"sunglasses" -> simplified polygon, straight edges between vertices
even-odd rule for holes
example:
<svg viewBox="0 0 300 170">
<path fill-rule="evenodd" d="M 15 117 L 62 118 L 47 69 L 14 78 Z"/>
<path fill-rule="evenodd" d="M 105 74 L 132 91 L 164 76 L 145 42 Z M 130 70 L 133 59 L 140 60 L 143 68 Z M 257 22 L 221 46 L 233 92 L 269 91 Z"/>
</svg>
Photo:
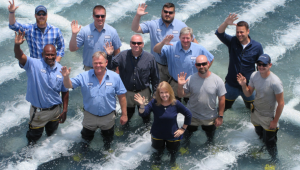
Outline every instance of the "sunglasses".
<svg viewBox="0 0 300 170">
<path fill-rule="evenodd" d="M 169 13 L 170 15 L 174 13 L 174 11 L 168 11 L 164 10 L 165 15 L 166 14 Z"/>
<path fill-rule="evenodd" d="M 257 62 L 257 66 L 261 66 L 265 67 L 269 64 L 258 63 Z"/>
<path fill-rule="evenodd" d="M 46 16 L 48 14 L 44 13 L 38 13 L 35 15 L 40 16 Z"/>
<path fill-rule="evenodd" d="M 105 15 L 93 15 L 97 18 L 101 18 L 99 17 L 104 18 L 107 16 Z"/>
<path fill-rule="evenodd" d="M 133 42 L 132 41 L 130 42 L 134 45 L 138 44 L 136 45 L 140 45 L 144 43 L 142 42 Z"/>
<path fill-rule="evenodd" d="M 203 62 L 205 63 L 196 63 L 195 65 L 199 67 L 202 66 L 206 66 L 207 64 L 207 62 Z"/>
</svg>

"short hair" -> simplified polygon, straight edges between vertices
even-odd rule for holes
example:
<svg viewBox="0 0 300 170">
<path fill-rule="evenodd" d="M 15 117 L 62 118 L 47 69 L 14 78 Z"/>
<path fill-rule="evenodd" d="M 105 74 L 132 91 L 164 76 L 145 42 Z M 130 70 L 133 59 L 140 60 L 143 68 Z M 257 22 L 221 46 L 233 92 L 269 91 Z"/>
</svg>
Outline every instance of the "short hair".
<svg viewBox="0 0 300 170">
<path fill-rule="evenodd" d="M 193 29 L 189 27 L 185 27 L 183 28 L 182 28 L 180 32 L 180 36 L 183 34 L 190 34 L 192 39 L 193 37 Z"/>
<path fill-rule="evenodd" d="M 130 41 L 134 36 L 138 36 L 141 37 L 144 42 L 142 35 L 140 34 L 135 34 L 131 36 Z"/>
<path fill-rule="evenodd" d="M 174 10 L 175 13 L 175 5 L 172 3 L 165 3 L 163 6 L 162 10 L 164 10 L 165 6 L 167 8 L 172 8 L 173 6 Z"/>
<path fill-rule="evenodd" d="M 237 26 L 245 26 L 247 31 L 248 29 L 249 31 L 249 26 L 247 22 L 243 21 L 241 21 L 237 23 Z"/>
<path fill-rule="evenodd" d="M 169 102 L 171 102 L 171 105 L 175 105 L 176 100 L 174 92 L 172 88 L 168 82 L 164 81 L 162 81 L 157 87 L 155 95 L 155 98 L 157 102 L 156 104 L 157 106 L 161 105 L 162 101 L 161 97 L 160 96 L 160 90 L 163 88 L 167 90 L 170 96 L 169 98 Z"/>
<path fill-rule="evenodd" d="M 103 56 L 106 61 L 107 59 L 107 54 L 106 53 L 101 51 L 98 51 L 94 53 L 92 57 L 93 58 L 100 58 L 100 56 Z"/>
<path fill-rule="evenodd" d="M 103 9 L 105 10 L 105 14 L 106 14 L 106 10 L 104 6 L 100 5 L 96 5 L 93 9 L 93 15 L 95 15 L 95 10 L 98 9 L 98 10 Z"/>
</svg>

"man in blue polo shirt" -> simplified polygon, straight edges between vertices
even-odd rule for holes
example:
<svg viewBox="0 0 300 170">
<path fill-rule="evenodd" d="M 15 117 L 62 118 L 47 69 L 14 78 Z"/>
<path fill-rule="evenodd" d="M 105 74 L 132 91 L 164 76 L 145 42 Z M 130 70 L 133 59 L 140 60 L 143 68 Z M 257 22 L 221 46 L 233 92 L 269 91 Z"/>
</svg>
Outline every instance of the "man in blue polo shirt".
<svg viewBox="0 0 300 170">
<path fill-rule="evenodd" d="M 115 96 L 117 95 L 121 106 L 122 115 L 119 122 L 123 125 L 128 121 L 126 107 L 127 105 L 125 93 L 127 92 L 122 81 L 118 74 L 114 72 L 107 69 L 106 67 L 108 63 L 107 59 L 107 55 L 103 52 L 98 51 L 94 53 L 92 57 L 93 61 L 93 69 L 85 72 L 78 75 L 74 78 L 70 79 L 69 77 L 71 69 L 64 66 L 61 71 L 64 78 L 64 85 L 68 88 L 72 88 L 74 89 L 80 85 L 83 98 L 84 112 L 84 118 L 82 123 L 83 127 L 81 132 L 82 138 L 89 142 L 94 138 L 94 134 L 98 127 L 100 128 L 104 143 L 105 150 L 108 150 L 110 148 L 110 144 L 113 139 L 114 131 L 115 118 L 116 100 Z"/>
<path fill-rule="evenodd" d="M 106 13 L 106 9 L 101 5 L 96 5 L 93 10 L 93 16 L 94 22 L 86 26 L 80 31 L 81 26 L 78 27 L 78 22 L 73 20 L 71 24 L 72 32 L 72 36 L 69 44 L 69 48 L 71 52 L 77 51 L 84 44 L 83 55 L 83 61 L 85 71 L 92 69 L 93 66 L 92 61 L 92 57 L 95 52 L 100 51 L 105 51 L 104 46 L 107 43 L 111 43 L 114 48 L 114 55 L 120 53 L 121 42 L 116 29 L 105 23 Z M 107 56 L 110 62 L 113 56 Z"/>
<path fill-rule="evenodd" d="M 187 27 L 185 23 L 176 19 L 174 19 L 175 15 L 175 5 L 172 3 L 168 3 L 164 4 L 164 5 L 161 12 L 161 18 L 159 19 L 143 22 L 145 23 L 138 24 L 140 23 L 140 19 L 142 16 L 147 14 L 149 12 L 145 12 L 147 5 L 143 3 L 143 4 L 139 5 L 135 16 L 132 22 L 132 26 L 131 27 L 132 31 L 133 31 L 137 33 L 148 33 L 150 34 L 151 46 L 151 53 L 153 54 L 158 65 L 159 74 L 160 78 L 160 82 L 164 81 L 168 81 L 170 77 L 168 70 L 167 64 L 167 60 L 165 57 L 161 57 L 158 53 L 154 52 L 153 49 L 156 44 L 160 42 L 164 39 L 166 35 L 172 35 L 175 37 L 171 40 L 172 42 L 179 41 L 179 33 L 182 28 Z M 196 39 L 193 36 L 193 42 L 198 43 Z"/>
<path fill-rule="evenodd" d="M 242 97 L 247 108 L 250 108 L 254 100 L 255 94 L 255 90 L 250 97 L 246 97 L 243 92 L 242 88 L 237 81 L 237 76 L 240 72 L 247 80 L 247 86 L 251 75 L 255 70 L 255 64 L 259 56 L 263 53 L 263 49 L 260 43 L 257 42 L 250 38 L 249 34 L 250 30 L 247 22 L 243 21 L 238 22 L 237 24 L 233 23 L 238 18 L 236 14 L 229 14 L 225 21 L 221 24 L 215 33 L 220 40 L 228 47 L 229 53 L 229 60 L 228 73 L 225 79 L 225 86 L 227 92 L 225 96 L 226 100 L 225 101 L 225 110 L 231 108 L 234 102 L 238 96 L 242 96 Z M 225 29 L 226 29 L 228 25 L 236 25 L 236 36 L 231 36 L 225 33 Z"/>
<path fill-rule="evenodd" d="M 212 64 L 214 60 L 214 56 L 209 52 L 202 46 L 198 44 L 192 42 L 193 32 L 192 28 L 186 27 L 181 29 L 179 39 L 181 40 L 170 44 L 170 43 L 174 36 L 172 35 L 167 35 L 163 40 L 163 41 L 155 45 L 154 52 L 159 53 L 162 57 L 166 57 L 168 61 L 168 70 L 172 79 L 169 82 L 173 89 L 176 97 L 178 100 L 177 90 L 178 84 L 177 80 L 178 76 L 181 72 L 185 72 L 188 76 L 192 75 L 198 71 L 195 65 L 196 57 L 200 55 L 205 55 L 211 64 Z"/>
<path fill-rule="evenodd" d="M 44 6 L 40 5 L 36 7 L 35 12 L 36 23 L 34 24 L 21 24 L 16 21 L 15 16 L 15 12 L 18 7 L 14 5 L 14 0 L 11 2 L 9 1 L 10 5 L 8 6 L 9 16 L 9 28 L 15 31 L 18 31 L 25 32 L 25 36 L 28 46 L 30 53 L 30 57 L 35 58 L 43 58 L 42 53 L 44 48 L 47 44 L 51 44 L 55 46 L 56 46 L 57 54 L 56 61 L 60 62 L 61 59 L 64 55 L 64 47 L 65 49 L 64 40 L 62 34 L 59 28 L 57 28 L 47 23 L 47 10 Z"/>
<path fill-rule="evenodd" d="M 34 144 L 41 137 L 45 127 L 46 132 L 48 136 L 52 135 L 54 131 L 58 128 L 59 123 L 65 123 L 68 105 L 69 94 L 68 89 L 65 88 L 63 84 L 63 78 L 60 72 L 62 66 L 57 62 L 55 60 L 57 55 L 56 50 L 54 46 L 50 44 L 45 46 L 42 54 L 44 58 L 40 59 L 37 59 L 26 56 L 21 49 L 20 46 L 24 41 L 25 32 L 21 33 L 19 30 L 19 34 L 16 33 L 14 50 L 15 56 L 19 61 L 20 67 L 25 69 L 28 78 L 27 83 L 27 87 L 26 100 L 31 103 L 30 112 L 30 116 L 29 129 L 26 136 L 28 140 L 28 144 Z M 61 104 L 63 104 L 63 112 L 61 112 Z M 62 97 L 60 97 L 60 92 L 62 92 Z"/>
</svg>

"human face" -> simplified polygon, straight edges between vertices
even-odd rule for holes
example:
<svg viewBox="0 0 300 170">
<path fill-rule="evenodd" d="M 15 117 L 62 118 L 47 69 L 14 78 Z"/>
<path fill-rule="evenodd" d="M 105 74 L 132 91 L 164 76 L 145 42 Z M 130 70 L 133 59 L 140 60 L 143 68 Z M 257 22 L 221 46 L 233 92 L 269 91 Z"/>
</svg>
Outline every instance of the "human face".
<svg viewBox="0 0 300 170">
<path fill-rule="evenodd" d="M 54 46 L 53 46 L 47 45 L 49 46 L 45 46 L 43 53 L 43 58 L 46 63 L 47 64 L 52 67 L 53 66 L 55 65 L 56 54 L 56 50 L 55 50 Z"/>
<path fill-rule="evenodd" d="M 136 54 L 142 52 L 142 50 L 144 46 L 143 40 L 141 36 L 134 36 L 131 38 L 130 45 L 131 49 L 133 54 Z M 136 43 L 143 43 L 139 45 L 139 44 Z M 134 43 L 136 44 L 133 44 Z"/>
<path fill-rule="evenodd" d="M 196 58 L 196 62 L 195 65 L 197 69 L 200 74 L 204 74 L 207 73 L 207 72 L 209 68 L 209 63 L 206 57 L 202 55 L 203 56 L 200 56 Z"/>
<path fill-rule="evenodd" d="M 99 58 L 95 57 L 93 59 L 93 68 L 95 72 L 96 75 L 100 74 L 104 74 L 106 70 L 106 65 L 107 67 L 108 61 L 102 56 L 98 57 Z"/>
<path fill-rule="evenodd" d="M 168 89 L 162 88 L 160 90 L 159 96 L 160 95 L 161 100 L 164 102 L 168 102 L 169 100 L 170 95 L 168 91 L 166 90 Z"/>
<path fill-rule="evenodd" d="M 192 39 L 191 34 L 182 34 L 179 36 L 181 43 L 181 44 L 184 50 L 188 50 L 190 47 L 190 46 Z"/>
<path fill-rule="evenodd" d="M 236 36 L 240 42 L 240 43 L 245 44 L 248 42 L 249 29 L 247 30 L 245 26 L 237 26 L 236 29 Z"/>
<path fill-rule="evenodd" d="M 169 8 L 165 7 L 164 8 L 161 13 L 161 17 L 164 23 L 170 24 L 174 20 L 175 14 L 174 7 Z M 173 14 L 168 13 L 170 12 Z"/>
<path fill-rule="evenodd" d="M 258 71 L 263 74 L 269 72 L 272 65 L 271 63 L 264 66 L 264 63 L 262 62 L 258 62 L 257 65 Z"/>
<path fill-rule="evenodd" d="M 47 14 L 43 11 L 39 11 L 38 14 L 35 14 L 36 21 L 38 26 L 42 26 L 46 24 L 47 20 Z"/>
<path fill-rule="evenodd" d="M 106 17 L 106 11 L 103 9 L 95 9 L 94 12 L 93 16 L 94 22 L 96 28 L 103 28 L 104 26 L 105 21 Z M 101 16 L 105 15 L 104 19 L 103 17 L 101 17 L 97 18 L 96 15 L 103 15 Z"/>
</svg>

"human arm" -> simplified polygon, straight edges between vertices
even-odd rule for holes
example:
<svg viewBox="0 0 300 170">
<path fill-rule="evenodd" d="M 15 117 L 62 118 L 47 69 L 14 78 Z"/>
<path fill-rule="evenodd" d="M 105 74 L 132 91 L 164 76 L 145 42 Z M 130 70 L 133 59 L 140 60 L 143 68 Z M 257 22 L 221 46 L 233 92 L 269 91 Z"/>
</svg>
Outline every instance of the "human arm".
<svg viewBox="0 0 300 170">
<path fill-rule="evenodd" d="M 69 91 L 65 92 L 62 92 L 62 98 L 63 106 L 63 110 L 59 117 L 59 123 L 64 123 L 67 117 L 68 106 L 69 96 Z"/>
<path fill-rule="evenodd" d="M 181 136 L 185 131 L 189 124 L 190 125 L 191 123 L 192 113 L 181 103 L 178 101 L 176 101 L 177 112 L 183 114 L 185 118 L 184 119 L 184 123 L 182 127 L 183 128 L 179 128 L 176 132 L 175 130 L 174 136 L 175 138 Z"/>
<path fill-rule="evenodd" d="M 197 38 L 193 38 L 192 42 L 199 44 L 197 40 L 195 39 Z"/>
<path fill-rule="evenodd" d="M 186 79 L 186 77 L 187 73 L 181 72 L 182 73 L 178 74 L 178 90 L 177 88 L 178 92 L 177 90 L 178 96 L 179 98 L 183 97 L 187 94 L 185 94 L 183 86 L 187 83 L 189 79 Z"/>
<path fill-rule="evenodd" d="M 157 64 L 155 60 L 156 59 L 153 59 L 152 64 L 150 75 L 151 77 L 151 82 L 153 91 L 152 92 L 153 96 L 155 96 L 155 94 L 157 87 L 159 83 L 159 73 Z"/>
<path fill-rule="evenodd" d="M 153 51 L 159 54 L 160 54 L 162 49 L 164 45 L 173 45 L 169 43 L 171 42 L 170 41 L 175 37 L 172 35 L 167 35 L 162 41 L 158 43 L 154 46 Z"/>
<path fill-rule="evenodd" d="M 136 14 L 132 22 L 131 28 L 132 30 L 133 31 L 137 33 L 143 33 L 143 32 L 139 24 L 141 16 L 148 14 L 148 12 L 145 12 L 145 11 L 147 7 L 148 6 L 144 3 L 140 4 L 138 5 L 140 6 L 138 6 Z"/>
<path fill-rule="evenodd" d="M 56 51 L 57 49 L 57 54 L 56 61 L 59 62 L 62 60 L 60 59 L 64 56 L 65 46 L 64 39 L 60 30 L 58 28 L 58 33 L 57 31 L 58 37 L 57 35 L 56 42 L 57 47 Z"/>
<path fill-rule="evenodd" d="M 252 94 L 254 90 L 254 88 L 249 85 L 248 87 L 246 84 L 247 80 L 246 79 L 240 72 L 237 76 L 237 80 L 238 82 L 242 87 L 243 93 L 244 93 L 246 97 L 250 97 Z"/>
<path fill-rule="evenodd" d="M 63 77 L 64 77 L 63 82 L 65 87 L 68 88 L 73 88 L 72 83 L 69 77 L 71 70 L 71 68 L 68 69 L 66 66 L 64 66 L 60 69 L 62 70 L 60 71 Z"/>
<path fill-rule="evenodd" d="M 81 28 L 81 26 L 78 26 L 78 21 L 73 20 L 71 23 L 72 34 L 71 39 L 69 45 L 69 50 L 72 52 L 76 51 L 80 48 L 77 45 L 77 39 L 76 41 L 77 35 L 79 32 Z"/>
<path fill-rule="evenodd" d="M 20 64 L 24 66 L 25 65 L 27 61 L 27 57 L 23 52 L 20 47 L 21 44 L 25 41 L 24 36 L 25 36 L 25 32 L 22 33 L 19 29 L 19 31 L 18 35 L 16 31 L 15 34 L 15 44 L 14 48 L 15 58 L 17 58 L 18 59 Z"/>
<path fill-rule="evenodd" d="M 269 129 L 271 130 L 276 129 L 277 125 L 278 122 L 283 110 L 284 106 L 284 97 L 283 92 L 275 95 L 277 103 L 278 103 L 278 106 L 277 106 L 274 119 L 270 123 Z"/>
<path fill-rule="evenodd" d="M 217 31 L 219 32 L 217 33 L 224 33 L 228 25 L 237 25 L 234 23 L 233 22 L 238 19 L 237 14 L 232 13 L 234 14 L 232 14 L 230 13 L 223 23 L 220 25 Z"/>
<path fill-rule="evenodd" d="M 225 105 L 225 95 L 221 96 L 218 97 L 219 103 L 219 108 L 218 115 L 223 117 L 224 113 Z M 215 120 L 215 126 L 217 127 L 221 126 L 223 122 L 223 118 L 219 117 Z"/>
<path fill-rule="evenodd" d="M 140 104 L 139 111 L 140 114 L 144 113 L 145 109 L 145 99 L 144 95 L 143 97 L 138 93 L 134 95 L 134 100 Z"/>
<path fill-rule="evenodd" d="M 15 13 L 16 9 L 20 6 L 15 6 L 14 0 L 11 1 L 13 2 L 9 1 L 10 5 L 8 6 L 9 16 L 9 23 L 10 25 L 14 25 L 15 21 L 16 23 L 15 17 Z"/>
<path fill-rule="evenodd" d="M 120 48 L 119 48 L 115 50 L 114 51 L 114 56 L 118 55 L 120 52 Z"/>
<path fill-rule="evenodd" d="M 127 104 L 126 95 L 124 94 L 120 94 L 122 95 L 118 95 L 119 102 L 121 107 L 122 114 L 120 118 L 120 122 L 122 126 L 123 125 L 126 124 L 128 120 L 127 113 Z"/>
</svg>

